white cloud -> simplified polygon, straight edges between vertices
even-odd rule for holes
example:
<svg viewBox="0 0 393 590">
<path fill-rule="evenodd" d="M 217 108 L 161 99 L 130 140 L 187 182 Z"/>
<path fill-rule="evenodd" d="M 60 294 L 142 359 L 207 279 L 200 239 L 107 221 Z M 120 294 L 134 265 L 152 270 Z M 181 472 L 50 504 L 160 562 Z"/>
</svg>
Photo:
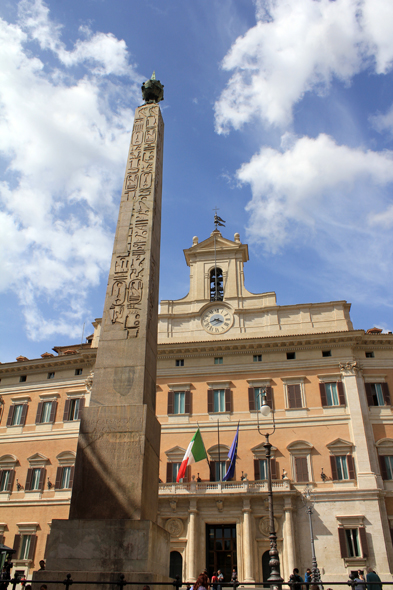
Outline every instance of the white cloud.
<svg viewBox="0 0 393 590">
<path fill-rule="evenodd" d="M 290 124 L 294 105 L 308 92 L 325 93 L 334 77 L 348 84 L 356 73 L 373 66 L 377 73 L 385 73 L 391 68 L 393 56 L 393 45 L 390 40 L 393 27 L 393 4 L 385 0 L 295 0 L 257 0 L 257 24 L 243 36 L 238 38 L 224 59 L 222 65 L 224 69 L 233 73 L 215 106 L 216 128 L 219 133 L 227 133 L 230 126 L 237 129 L 254 119 L 260 119 L 264 124 L 283 126 Z"/>
<path fill-rule="evenodd" d="M 315 139 L 307 137 L 294 138 L 282 152 L 266 146 L 237 172 L 240 182 L 250 183 L 253 197 L 247 207 L 250 214 L 248 234 L 253 243 L 262 243 L 267 251 L 277 252 L 284 247 L 301 245 L 314 249 L 327 264 L 325 272 L 341 272 L 340 265 L 345 264 L 345 274 L 361 280 L 382 283 L 390 280 L 390 273 L 385 270 L 393 264 L 392 252 L 393 242 L 389 225 L 387 211 L 392 221 L 392 208 L 390 198 L 393 180 L 393 152 L 387 151 L 381 153 L 339 145 L 329 136 L 322 134 Z"/>
<path fill-rule="evenodd" d="M 0 291 L 14 290 L 23 308 L 30 337 L 38 339 L 57 333 L 72 336 L 80 333 L 80 320 L 86 312 L 85 303 L 88 288 L 96 286 L 109 265 L 117 207 L 113 200 L 118 198 L 133 116 L 131 105 L 136 103 L 141 79 L 129 64 L 126 44 L 110 34 L 88 32 L 88 38 L 77 40 L 73 48 L 67 50 L 61 40 L 61 25 L 51 22 L 47 6 L 40 0 L 22 0 L 19 5 L 19 20 L 15 25 L 0 20 L 0 154 L 7 169 L 0 187 Z M 127 76 L 125 85 L 120 78 L 113 84 L 113 75 Z M 73 75 L 72 66 L 79 63 L 78 76 Z"/>
</svg>

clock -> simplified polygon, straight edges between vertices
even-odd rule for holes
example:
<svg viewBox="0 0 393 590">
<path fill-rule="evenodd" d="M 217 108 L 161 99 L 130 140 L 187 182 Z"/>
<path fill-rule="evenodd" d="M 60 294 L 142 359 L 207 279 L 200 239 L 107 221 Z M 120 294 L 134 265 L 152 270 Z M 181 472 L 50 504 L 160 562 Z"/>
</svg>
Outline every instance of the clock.
<svg viewBox="0 0 393 590">
<path fill-rule="evenodd" d="M 229 309 L 222 305 L 215 305 L 208 308 L 202 315 L 201 320 L 202 326 L 205 330 L 207 332 L 211 334 L 220 334 L 224 333 L 229 330 L 232 326 L 233 322 L 233 316 Z"/>
</svg>

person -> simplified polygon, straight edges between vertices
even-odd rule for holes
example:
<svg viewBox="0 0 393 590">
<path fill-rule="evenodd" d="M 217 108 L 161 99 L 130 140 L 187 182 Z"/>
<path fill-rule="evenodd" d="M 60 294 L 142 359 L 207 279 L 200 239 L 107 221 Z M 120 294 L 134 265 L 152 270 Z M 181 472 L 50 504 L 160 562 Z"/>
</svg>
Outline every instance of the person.
<svg viewBox="0 0 393 590">
<path fill-rule="evenodd" d="M 382 590 L 382 586 L 380 578 L 373 570 L 373 569 L 370 565 L 367 569 L 366 579 L 367 585 L 367 590 Z"/>
<path fill-rule="evenodd" d="M 217 573 L 218 582 L 223 582 L 224 580 L 224 576 L 221 571 L 222 570 L 218 570 Z M 222 590 L 222 586 L 219 584 L 217 588 L 217 590 Z"/>
<path fill-rule="evenodd" d="M 353 586 L 353 590 L 365 590 L 365 587 L 360 578 L 351 573 L 349 576 L 348 585 L 352 585 Z"/>
<path fill-rule="evenodd" d="M 46 569 L 46 565 L 44 560 L 40 560 L 39 564 L 40 566 L 39 570 L 37 571 L 44 571 Z"/>
<path fill-rule="evenodd" d="M 306 590 L 309 590 L 309 584 L 310 584 L 312 580 L 311 570 L 312 569 L 308 568 L 307 569 L 304 576 L 304 581 L 306 585 Z"/>
<path fill-rule="evenodd" d="M 289 582 L 291 585 L 291 590 L 302 590 L 301 586 L 303 582 L 303 578 L 299 575 L 299 571 L 298 568 L 294 568 L 293 572 L 294 573 L 290 575 Z"/>
<path fill-rule="evenodd" d="M 208 588 L 208 578 L 207 573 L 204 572 L 200 573 L 193 587 L 193 590 L 207 590 Z"/>
<path fill-rule="evenodd" d="M 213 588 L 213 590 L 217 590 L 217 585 L 218 579 L 216 570 L 215 572 L 214 570 L 211 580 Z"/>
<path fill-rule="evenodd" d="M 237 579 L 237 572 L 235 566 L 232 571 L 231 580 L 233 582 L 237 581 L 238 577 Z"/>
</svg>

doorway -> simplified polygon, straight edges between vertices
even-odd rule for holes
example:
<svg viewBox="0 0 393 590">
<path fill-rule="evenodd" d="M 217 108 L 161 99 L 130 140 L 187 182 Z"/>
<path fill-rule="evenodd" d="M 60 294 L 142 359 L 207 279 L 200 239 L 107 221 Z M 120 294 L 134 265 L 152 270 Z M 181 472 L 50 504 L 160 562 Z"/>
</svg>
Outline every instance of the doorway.
<svg viewBox="0 0 393 590">
<path fill-rule="evenodd" d="M 230 582 L 233 568 L 237 566 L 236 531 L 236 524 L 221 524 L 217 525 L 206 525 L 206 544 L 207 552 L 206 559 L 209 578 L 216 571 L 220 570 L 223 573 L 225 582 Z"/>
<path fill-rule="evenodd" d="M 180 553 L 176 551 L 172 551 L 170 554 L 170 569 L 169 576 L 173 579 L 177 577 L 178 576 L 180 581 L 181 579 L 182 581 L 182 557 Z"/>
<path fill-rule="evenodd" d="M 268 588 L 270 587 L 270 585 L 267 581 L 270 575 L 270 568 L 269 563 L 270 559 L 269 550 L 268 550 L 263 553 L 262 558 L 262 563 L 263 583 L 263 587 Z"/>
</svg>

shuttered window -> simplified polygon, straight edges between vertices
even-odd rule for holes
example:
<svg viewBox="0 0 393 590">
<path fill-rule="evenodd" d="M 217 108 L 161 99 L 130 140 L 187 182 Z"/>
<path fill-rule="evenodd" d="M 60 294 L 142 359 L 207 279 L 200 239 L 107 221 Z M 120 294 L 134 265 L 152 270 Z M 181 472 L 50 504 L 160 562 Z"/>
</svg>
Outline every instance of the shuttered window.
<svg viewBox="0 0 393 590">
<path fill-rule="evenodd" d="M 287 386 L 288 400 L 288 407 L 291 408 L 301 408 L 302 406 L 301 385 L 299 384 L 288 384 Z"/>
<path fill-rule="evenodd" d="M 321 406 L 337 406 L 346 404 L 345 399 L 343 384 L 340 380 L 337 382 L 325 383 L 321 382 L 319 383 L 321 402 Z"/>
<path fill-rule="evenodd" d="M 0 473 L 0 491 L 3 492 L 11 492 L 12 490 L 15 475 L 15 471 L 13 470 L 1 470 Z"/>
<path fill-rule="evenodd" d="M 295 468 L 296 474 L 295 472 L 297 482 L 308 482 L 309 480 L 308 467 L 308 462 L 307 457 L 295 457 Z"/>
<path fill-rule="evenodd" d="M 365 383 L 366 394 L 367 400 L 369 406 L 378 406 L 391 405 L 391 401 L 390 396 L 388 385 L 387 383 Z"/>
<path fill-rule="evenodd" d="M 231 392 L 232 391 L 228 388 L 224 389 L 208 389 L 208 413 L 230 412 L 232 411 Z"/>
<path fill-rule="evenodd" d="M 268 478 L 267 463 L 266 459 L 257 460 L 259 459 L 254 459 L 254 477 L 255 481 L 262 480 L 267 480 Z M 277 479 L 278 468 L 276 460 L 273 458 L 271 458 L 271 472 L 273 480 Z"/>
<path fill-rule="evenodd" d="M 356 479 L 356 474 L 355 470 L 354 461 L 352 455 L 348 454 L 349 455 L 331 456 L 330 458 L 332 474 L 332 479 L 338 481 L 349 480 Z"/>
</svg>

